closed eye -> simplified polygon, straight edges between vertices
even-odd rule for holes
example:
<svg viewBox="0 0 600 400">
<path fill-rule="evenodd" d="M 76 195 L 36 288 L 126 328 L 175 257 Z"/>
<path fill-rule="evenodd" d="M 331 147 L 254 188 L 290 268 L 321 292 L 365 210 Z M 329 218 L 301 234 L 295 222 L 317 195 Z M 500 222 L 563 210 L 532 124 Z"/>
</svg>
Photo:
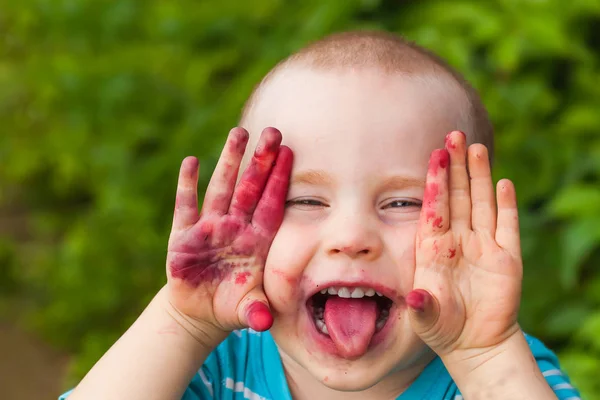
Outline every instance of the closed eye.
<svg viewBox="0 0 600 400">
<path fill-rule="evenodd" d="M 307 198 L 302 198 L 298 199 L 294 199 L 286 201 L 286 207 L 296 207 L 302 209 L 313 209 L 323 207 L 328 207 L 326 204 L 319 200 Z"/>
</svg>

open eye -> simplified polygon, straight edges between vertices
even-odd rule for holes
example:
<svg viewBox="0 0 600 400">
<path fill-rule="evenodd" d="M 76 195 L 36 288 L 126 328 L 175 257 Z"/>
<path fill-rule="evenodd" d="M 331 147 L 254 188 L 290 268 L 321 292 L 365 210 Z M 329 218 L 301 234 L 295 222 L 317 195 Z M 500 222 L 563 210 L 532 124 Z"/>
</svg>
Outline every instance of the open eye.
<svg viewBox="0 0 600 400">
<path fill-rule="evenodd" d="M 286 207 L 294 207 L 305 210 L 317 209 L 318 208 L 328 207 L 326 204 L 319 200 L 311 198 L 300 198 L 298 199 L 294 199 L 286 201 Z"/>
<path fill-rule="evenodd" d="M 420 208 L 422 203 L 420 201 L 412 199 L 394 199 L 396 200 L 389 201 L 383 205 L 382 209 L 407 208 Z"/>
</svg>

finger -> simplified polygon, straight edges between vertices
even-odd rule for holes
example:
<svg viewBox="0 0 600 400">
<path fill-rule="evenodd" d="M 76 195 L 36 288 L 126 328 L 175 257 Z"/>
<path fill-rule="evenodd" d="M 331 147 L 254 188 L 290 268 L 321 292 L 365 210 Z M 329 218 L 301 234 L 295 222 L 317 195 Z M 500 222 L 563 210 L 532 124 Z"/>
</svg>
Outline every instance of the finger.
<svg viewBox="0 0 600 400">
<path fill-rule="evenodd" d="M 513 183 L 507 179 L 501 179 L 497 185 L 497 191 L 498 213 L 496 233 L 495 239 L 497 244 L 509 252 L 514 258 L 520 258 L 521 252 L 518 211 L 517 206 L 516 191 Z"/>
<path fill-rule="evenodd" d="M 198 197 L 197 193 L 198 173 L 199 162 L 196 157 L 190 156 L 184 159 L 181 164 L 178 181 L 173 222 L 172 226 L 173 230 L 183 229 L 196 223 L 199 219 L 198 206 Z"/>
<path fill-rule="evenodd" d="M 446 136 L 446 148 L 449 153 L 450 159 L 449 182 L 450 225 L 452 229 L 463 230 L 469 230 L 471 226 L 471 203 L 469 181 L 466 165 L 466 137 L 464 133 L 459 131 L 454 131 Z"/>
<path fill-rule="evenodd" d="M 253 216 L 252 224 L 263 231 L 270 237 L 274 236 L 282 221 L 285 209 L 285 202 L 289 185 L 290 176 L 293 160 L 293 153 L 287 146 L 281 146 L 276 161 L 261 198 L 257 206 Z"/>
<path fill-rule="evenodd" d="M 479 232 L 486 232 L 493 238 L 496 226 L 496 208 L 494 191 L 487 148 L 481 144 L 472 144 L 468 150 L 468 156 L 469 170 L 471 178 L 472 224 L 472 230 Z"/>
<path fill-rule="evenodd" d="M 242 326 L 246 326 L 258 332 L 269 330 L 273 323 L 273 317 L 265 294 L 261 286 L 257 286 L 248 293 L 242 301 L 238 313 L 238 317 Z"/>
<path fill-rule="evenodd" d="M 449 229 L 448 190 L 448 171 L 449 153 L 444 149 L 439 149 L 432 152 L 429 162 L 428 172 L 427 175 L 419 226 L 421 240 L 427 237 L 437 235 L 445 232 Z"/>
<path fill-rule="evenodd" d="M 248 132 L 242 128 L 238 127 L 232 129 L 229 133 L 228 137 L 206 191 L 202 209 L 202 214 L 211 213 L 224 214 L 228 211 L 235 185 L 241 161 L 243 157 L 249 136 Z"/>
<path fill-rule="evenodd" d="M 409 310 L 409 317 L 414 330 L 418 334 L 422 334 L 429 331 L 436 323 L 439 317 L 439 304 L 435 297 L 427 291 L 422 289 L 415 289 L 408 293 L 405 299 Z"/>
<path fill-rule="evenodd" d="M 248 167 L 244 172 L 240 181 L 234 193 L 229 210 L 230 214 L 250 218 L 261 196 L 279 149 L 282 138 L 281 134 L 276 128 L 266 128 L 262 133 L 258 143 L 253 157 Z"/>
</svg>

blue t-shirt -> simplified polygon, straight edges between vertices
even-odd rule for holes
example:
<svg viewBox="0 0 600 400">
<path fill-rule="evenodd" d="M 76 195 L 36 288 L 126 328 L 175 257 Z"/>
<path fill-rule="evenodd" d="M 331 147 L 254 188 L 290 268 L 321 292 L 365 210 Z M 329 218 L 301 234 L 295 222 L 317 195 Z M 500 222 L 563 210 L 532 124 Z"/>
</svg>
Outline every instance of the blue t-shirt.
<svg viewBox="0 0 600 400">
<path fill-rule="evenodd" d="M 227 400 L 292 400 L 277 347 L 270 333 L 266 332 L 261 333 L 250 330 L 242 330 L 233 332 L 207 359 L 205 363 L 194 377 L 183 396 L 182 400 L 222 399 Z M 439 357 L 435 358 L 405 392 L 400 395 L 396 400 L 462 400 L 460 393 Z M 578 392 L 570 383 L 569 379 L 560 369 L 557 357 L 537 339 L 526 335 L 526 339 L 542 373 L 560 400 L 580 400 Z M 66 394 L 59 399 L 66 399 Z"/>
</svg>

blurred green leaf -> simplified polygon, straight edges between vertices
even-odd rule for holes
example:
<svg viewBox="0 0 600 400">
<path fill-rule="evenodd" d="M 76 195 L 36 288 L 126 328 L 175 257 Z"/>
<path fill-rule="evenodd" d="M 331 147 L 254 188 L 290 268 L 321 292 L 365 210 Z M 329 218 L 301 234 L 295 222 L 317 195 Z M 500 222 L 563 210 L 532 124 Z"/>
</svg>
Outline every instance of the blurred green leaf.
<svg viewBox="0 0 600 400">
<path fill-rule="evenodd" d="M 549 205 L 550 212 L 557 217 L 572 217 L 595 216 L 600 215 L 600 187 L 593 185 L 576 185 L 566 188 L 560 191 Z"/>
<path fill-rule="evenodd" d="M 553 338 L 567 338 L 573 335 L 590 314 L 591 312 L 590 308 L 583 304 L 571 304 L 567 303 L 554 309 L 545 322 L 545 328 L 548 335 Z"/>
<path fill-rule="evenodd" d="M 591 217 L 588 219 L 575 220 L 565 227 L 562 234 L 563 242 L 562 269 L 561 274 L 562 280 L 566 287 L 571 288 L 575 285 L 581 268 L 586 259 L 595 248 L 600 248 L 600 218 L 596 216 L 596 218 Z"/>
</svg>

